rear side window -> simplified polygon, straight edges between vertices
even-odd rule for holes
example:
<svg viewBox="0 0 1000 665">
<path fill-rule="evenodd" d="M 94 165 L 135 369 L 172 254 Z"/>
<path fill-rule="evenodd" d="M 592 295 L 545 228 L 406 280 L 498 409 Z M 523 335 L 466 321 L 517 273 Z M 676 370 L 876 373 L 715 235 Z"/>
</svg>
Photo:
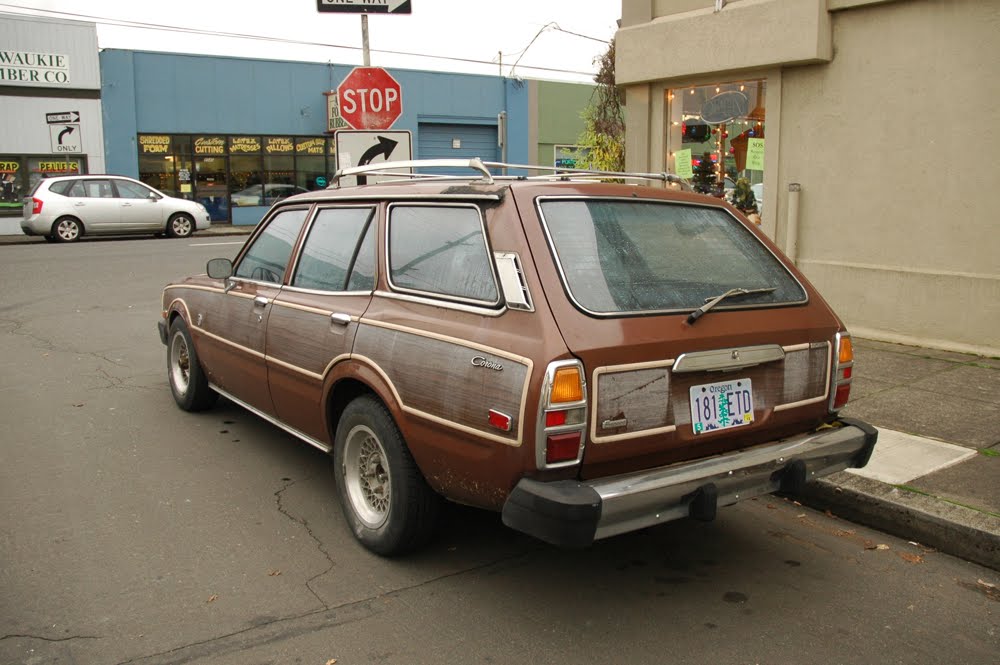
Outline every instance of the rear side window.
<svg viewBox="0 0 1000 665">
<path fill-rule="evenodd" d="M 374 246 L 371 241 L 365 255 L 362 240 L 373 231 L 372 219 L 376 208 L 370 207 L 322 209 L 317 215 L 310 228 L 301 253 L 292 286 L 309 289 L 333 291 L 358 290 L 372 290 L 374 283 L 372 271 Z M 357 268 L 368 277 L 353 275 Z"/>
<path fill-rule="evenodd" d="M 147 199 L 154 196 L 154 192 L 150 189 L 140 184 L 122 180 L 118 180 L 114 182 L 120 198 L 139 199 Z"/>
<path fill-rule="evenodd" d="M 598 314 L 640 313 L 675 310 L 690 311 L 730 289 L 740 287 L 748 289 L 775 289 L 770 292 L 734 298 L 720 305 L 719 309 L 804 302 L 807 297 L 802 287 L 775 256 L 751 232 L 723 209 L 680 204 L 625 200 L 552 198 L 540 200 L 539 206 L 549 240 L 567 288 L 576 304 L 586 311 Z"/>
<path fill-rule="evenodd" d="M 397 204 L 389 208 L 388 249 L 390 282 L 397 290 L 423 293 L 477 304 L 496 305 L 499 301 L 498 290 L 486 239 L 482 217 L 478 207 L 470 205 L 437 205 Z"/>
<path fill-rule="evenodd" d="M 53 192 L 60 195 L 67 196 L 69 195 L 67 193 L 73 184 L 80 181 L 63 181 L 52 183 L 49 187 L 49 191 Z M 36 184 L 31 193 L 32 196 L 45 180 L 41 180 Z"/>
<path fill-rule="evenodd" d="M 274 216 L 246 252 L 234 272 L 234 276 L 254 280 L 278 284 L 282 282 L 287 268 L 292 249 L 306 217 L 308 211 L 303 209 L 283 211 Z"/>
</svg>

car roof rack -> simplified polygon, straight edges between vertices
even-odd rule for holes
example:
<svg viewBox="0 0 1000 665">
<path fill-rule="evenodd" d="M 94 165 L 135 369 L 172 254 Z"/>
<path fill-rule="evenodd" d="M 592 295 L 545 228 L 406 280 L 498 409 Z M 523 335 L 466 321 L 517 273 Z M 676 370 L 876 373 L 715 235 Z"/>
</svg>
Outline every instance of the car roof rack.
<svg viewBox="0 0 1000 665">
<path fill-rule="evenodd" d="M 654 180 L 679 185 L 690 190 L 690 184 L 679 176 L 669 173 L 622 172 L 535 165 L 514 164 L 501 162 L 483 161 L 479 158 L 469 159 L 442 159 L 395 161 L 338 169 L 333 176 L 330 187 L 339 187 L 341 178 L 348 176 L 363 175 L 383 175 L 401 179 L 435 179 L 468 180 L 477 178 L 484 184 L 493 184 L 498 180 L 566 180 L 591 179 L 605 180 L 610 179 L 627 179 Z M 463 176 L 426 173 L 398 173 L 397 170 L 414 168 L 465 168 L 475 171 L 478 175 Z M 522 175 L 495 175 L 490 172 L 489 168 L 500 169 L 516 169 L 546 173 L 543 175 L 526 176 Z"/>
</svg>

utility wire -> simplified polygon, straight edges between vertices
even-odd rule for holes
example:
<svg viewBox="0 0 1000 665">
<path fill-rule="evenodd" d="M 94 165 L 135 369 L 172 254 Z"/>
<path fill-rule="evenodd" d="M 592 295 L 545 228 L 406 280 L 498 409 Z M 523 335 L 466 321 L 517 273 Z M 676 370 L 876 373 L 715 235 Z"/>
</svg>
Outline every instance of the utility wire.
<svg viewBox="0 0 1000 665">
<path fill-rule="evenodd" d="M 250 40 L 307 46 L 342 49 L 350 51 L 363 51 L 360 47 L 244 33 L 226 32 L 154 23 L 125 20 L 56 10 L 40 9 L 4 3 L 0 3 L 0 8 L 26 10 L 39 13 L 43 16 L 56 16 L 91 21 L 108 26 L 182 33 L 203 36 Z M 484 60 L 382 49 L 370 49 L 371 52 L 394 55 L 485 65 L 496 65 L 496 60 L 488 61 Z M 526 48 L 519 52 L 522 57 L 542 32 L 549 27 L 576 36 L 604 43 L 610 42 L 560 29 L 554 22 L 550 22 L 539 31 Z M 523 65 L 523 69 L 592 76 L 594 72 L 572 70 L 528 65 Z"/>
</svg>

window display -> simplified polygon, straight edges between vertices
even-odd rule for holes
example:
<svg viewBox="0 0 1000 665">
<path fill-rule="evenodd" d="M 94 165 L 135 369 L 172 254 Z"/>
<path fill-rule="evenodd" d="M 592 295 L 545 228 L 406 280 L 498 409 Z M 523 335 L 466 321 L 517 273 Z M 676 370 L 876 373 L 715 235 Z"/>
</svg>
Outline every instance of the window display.
<svg viewBox="0 0 1000 665">
<path fill-rule="evenodd" d="M 667 129 L 668 166 L 672 171 L 689 180 L 696 191 L 727 199 L 748 214 L 759 214 L 763 190 L 765 143 L 765 104 L 766 82 L 762 80 L 748 80 L 668 90 L 667 95 L 669 125 Z"/>
</svg>

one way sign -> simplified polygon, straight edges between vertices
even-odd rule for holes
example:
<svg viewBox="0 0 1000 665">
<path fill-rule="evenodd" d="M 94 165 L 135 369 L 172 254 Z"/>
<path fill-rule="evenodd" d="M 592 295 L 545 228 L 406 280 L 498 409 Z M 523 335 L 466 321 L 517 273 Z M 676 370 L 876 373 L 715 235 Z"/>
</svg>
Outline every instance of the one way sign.
<svg viewBox="0 0 1000 665">
<path fill-rule="evenodd" d="M 411 14 L 411 0 L 317 0 L 317 8 L 319 12 L 373 13 L 400 14 Z"/>
</svg>

